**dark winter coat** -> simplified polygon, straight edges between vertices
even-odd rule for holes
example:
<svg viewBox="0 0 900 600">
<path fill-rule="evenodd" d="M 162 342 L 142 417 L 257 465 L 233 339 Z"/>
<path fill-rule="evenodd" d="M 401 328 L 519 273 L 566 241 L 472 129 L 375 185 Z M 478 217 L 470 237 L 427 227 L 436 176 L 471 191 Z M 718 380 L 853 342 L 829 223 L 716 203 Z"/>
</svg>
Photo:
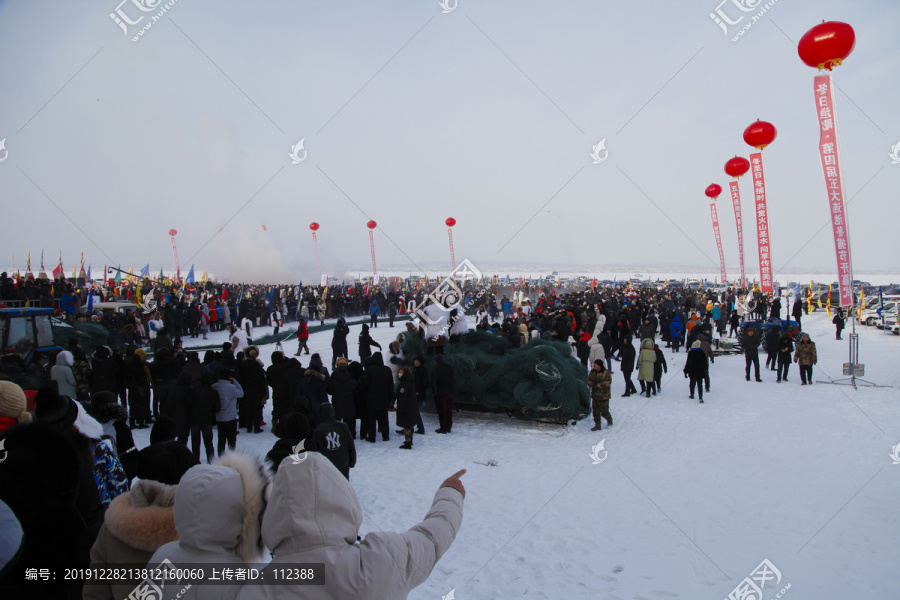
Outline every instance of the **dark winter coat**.
<svg viewBox="0 0 900 600">
<path fill-rule="evenodd" d="M 708 375 L 708 371 L 709 363 L 706 355 L 701 348 L 692 348 L 687 354 L 687 359 L 684 369 L 684 373 L 688 376 L 694 379 L 702 379 Z"/>
<path fill-rule="evenodd" d="M 175 423 L 175 428 L 176 436 L 183 439 L 188 435 L 190 424 L 190 407 L 193 402 L 194 390 L 190 389 L 191 377 L 189 373 L 181 373 L 175 385 L 171 386 L 165 402 L 160 408 L 160 413 L 171 418 Z"/>
<path fill-rule="evenodd" d="M 741 341 L 742 347 L 745 353 L 756 353 L 761 343 L 761 337 L 757 328 L 753 327 L 747 327 L 741 335 Z M 750 334 L 751 330 L 754 334 Z"/>
<path fill-rule="evenodd" d="M 336 420 L 333 406 L 327 402 L 321 406 L 320 414 L 321 422 L 314 430 L 309 441 L 308 448 L 317 452 L 328 458 L 345 477 L 349 478 L 349 469 L 356 465 L 356 448 L 349 428 L 345 423 Z"/>
<path fill-rule="evenodd" d="M 587 384 L 590 389 L 592 400 L 603 401 L 609 402 L 611 395 L 611 387 L 612 375 L 610 371 L 604 368 L 601 372 L 592 368 L 588 375 Z"/>
<path fill-rule="evenodd" d="M 662 350 L 658 347 L 653 347 L 656 354 L 656 360 L 654 364 L 654 380 L 661 380 L 662 375 L 664 370 L 667 374 L 667 364 L 665 356 Z"/>
<path fill-rule="evenodd" d="M 219 408 L 219 394 L 208 384 L 201 384 L 192 396 L 191 401 L 189 406 L 188 419 L 190 426 L 211 426 L 216 424 L 216 414 Z"/>
<path fill-rule="evenodd" d="M 420 358 L 420 366 L 414 368 L 414 379 L 417 398 L 417 402 L 424 402 L 427 398 L 427 393 L 430 388 L 430 378 L 427 369 Z"/>
<path fill-rule="evenodd" d="M 340 365 L 332 374 L 328 383 L 327 390 L 331 395 L 331 402 L 334 408 L 336 419 L 347 419 L 356 417 L 354 394 L 357 386 L 357 382 L 350 374 L 347 366 Z"/>
<path fill-rule="evenodd" d="M 372 346 L 374 346 L 381 350 L 380 344 L 372 339 L 369 333 L 369 328 L 367 324 L 363 324 L 361 332 L 358 339 L 359 345 L 359 355 L 361 359 L 371 356 L 372 352 L 371 351 Z"/>
<path fill-rule="evenodd" d="M 404 429 L 413 429 L 417 426 L 418 417 L 417 398 L 415 382 L 413 375 L 409 374 L 405 374 L 400 377 L 396 393 L 397 406 L 396 421 L 398 427 Z"/>
<path fill-rule="evenodd" d="M 432 375 L 432 388 L 435 396 L 454 394 L 455 389 L 455 377 L 453 368 L 449 365 L 443 362 L 436 361 Z"/>
<path fill-rule="evenodd" d="M 274 362 L 266 371 L 266 384 L 272 388 L 272 395 L 273 405 L 272 410 L 273 418 L 277 419 L 287 414 L 288 410 L 288 406 L 291 398 L 290 394 L 288 378 L 288 371 L 291 367 L 290 363 L 283 358 L 277 362 Z"/>
<path fill-rule="evenodd" d="M 393 396 L 393 376 L 390 368 L 384 365 L 381 353 L 377 351 L 371 358 L 370 362 L 365 368 L 365 372 L 360 387 L 364 395 L 366 408 L 368 412 L 388 410 Z"/>
<path fill-rule="evenodd" d="M 789 335 L 785 334 L 779 339 L 777 357 L 778 364 L 790 364 L 792 360 L 792 355 L 794 348 L 793 340 Z"/>
<path fill-rule="evenodd" d="M 620 367 L 623 372 L 628 373 L 632 373 L 635 367 L 636 351 L 633 345 L 630 341 L 624 341 L 621 343 L 620 354 Z"/>
<path fill-rule="evenodd" d="M 312 367 L 305 371 L 299 386 L 299 394 L 309 399 L 311 406 L 310 424 L 314 428 L 320 421 L 319 412 L 322 404 L 328 402 L 326 387 L 326 378 L 325 374 Z"/>
</svg>

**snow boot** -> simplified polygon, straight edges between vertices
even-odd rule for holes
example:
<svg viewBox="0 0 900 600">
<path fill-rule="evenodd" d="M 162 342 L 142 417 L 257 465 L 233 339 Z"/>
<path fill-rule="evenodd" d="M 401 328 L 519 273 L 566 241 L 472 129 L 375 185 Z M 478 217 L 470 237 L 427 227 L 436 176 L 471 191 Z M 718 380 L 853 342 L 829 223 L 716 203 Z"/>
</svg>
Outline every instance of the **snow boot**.
<svg viewBox="0 0 900 600">
<path fill-rule="evenodd" d="M 412 449 L 412 444 L 410 443 L 405 443 L 401 445 L 398 447 L 401 449 Z"/>
</svg>

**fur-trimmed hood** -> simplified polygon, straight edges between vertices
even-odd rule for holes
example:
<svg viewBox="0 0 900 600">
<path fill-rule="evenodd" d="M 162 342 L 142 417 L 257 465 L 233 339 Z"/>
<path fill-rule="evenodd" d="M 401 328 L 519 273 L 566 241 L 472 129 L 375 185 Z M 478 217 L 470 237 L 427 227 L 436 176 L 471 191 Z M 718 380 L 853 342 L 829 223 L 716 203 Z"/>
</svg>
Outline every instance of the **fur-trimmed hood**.
<svg viewBox="0 0 900 600">
<path fill-rule="evenodd" d="M 131 547 L 148 552 L 154 552 L 163 544 L 177 540 L 179 536 L 175 527 L 174 506 L 176 487 L 149 480 L 143 480 L 136 483 L 130 491 L 119 496 L 111 502 L 105 514 L 105 523 L 108 530 L 114 537 Z"/>
<path fill-rule="evenodd" d="M 268 501 L 270 478 L 268 469 L 257 459 L 235 452 L 222 457 L 215 465 L 198 465 L 187 470 L 176 489 L 174 517 L 176 528 L 180 537 L 179 545 L 185 552 L 208 555 L 232 554 L 245 563 L 261 562 L 264 549 L 260 534 L 261 521 Z"/>
</svg>

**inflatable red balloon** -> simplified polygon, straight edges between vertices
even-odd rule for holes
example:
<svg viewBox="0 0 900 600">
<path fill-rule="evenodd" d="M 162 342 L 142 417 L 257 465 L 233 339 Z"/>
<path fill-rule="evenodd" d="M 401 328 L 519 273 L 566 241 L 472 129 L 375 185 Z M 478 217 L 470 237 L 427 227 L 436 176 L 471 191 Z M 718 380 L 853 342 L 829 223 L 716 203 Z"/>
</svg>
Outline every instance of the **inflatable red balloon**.
<svg viewBox="0 0 900 600">
<path fill-rule="evenodd" d="M 168 234 L 173 237 L 177 235 L 177 230 L 173 228 L 168 231 Z"/>
<path fill-rule="evenodd" d="M 368 220 L 367 226 L 370 230 L 374 230 L 377 226 L 377 225 L 376 221 L 372 220 L 370 220 L 369 222 Z"/>
<path fill-rule="evenodd" d="M 318 230 L 320 226 L 317 222 L 312 222 L 309 226 L 310 229 L 314 232 Z"/>
<path fill-rule="evenodd" d="M 721 193 L 722 189 L 720 185 L 716 184 L 711 184 L 706 188 L 705 193 L 708 197 L 715 200 Z"/>
<path fill-rule="evenodd" d="M 737 179 L 747 173 L 750 168 L 750 163 L 746 158 L 736 156 L 733 158 L 728 160 L 725 164 L 724 171 L 730 176 Z"/>
<path fill-rule="evenodd" d="M 448 227 L 452 227 L 455 226 L 456 222 L 456 220 L 454 218 L 450 217 L 451 218 L 446 219 L 445 223 Z"/>
<path fill-rule="evenodd" d="M 777 135 L 777 131 L 773 124 L 758 120 L 745 129 L 743 136 L 744 141 L 760 151 L 773 142 Z"/>
<path fill-rule="evenodd" d="M 824 22 L 815 26 L 805 33 L 798 43 L 798 53 L 801 59 L 806 65 L 823 70 L 832 70 L 834 66 L 839 66 L 848 57 L 855 47 L 855 32 L 850 25 L 842 22 L 832 21 Z"/>
</svg>

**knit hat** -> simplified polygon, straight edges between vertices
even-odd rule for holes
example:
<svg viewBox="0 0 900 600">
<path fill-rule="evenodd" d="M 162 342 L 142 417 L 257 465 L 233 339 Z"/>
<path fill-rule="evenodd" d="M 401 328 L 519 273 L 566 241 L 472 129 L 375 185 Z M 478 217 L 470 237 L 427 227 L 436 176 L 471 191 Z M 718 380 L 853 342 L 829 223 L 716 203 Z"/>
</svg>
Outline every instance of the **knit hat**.
<svg viewBox="0 0 900 600">
<path fill-rule="evenodd" d="M 698 340 L 694 342 L 691 347 L 693 349 L 698 349 L 702 348 L 702 344 L 701 341 Z"/>
<path fill-rule="evenodd" d="M 36 396 L 34 414 L 35 420 L 41 423 L 59 428 L 64 429 L 74 424 L 78 415 L 78 408 L 74 401 L 67 396 L 61 396 L 52 388 L 46 387 L 39 390 Z"/>
<path fill-rule="evenodd" d="M 21 387 L 14 383 L 9 381 L 0 381 L 0 416 L 13 418 L 22 423 L 27 423 L 31 421 L 31 414 L 27 412 L 27 403 L 25 394 Z"/>
</svg>

